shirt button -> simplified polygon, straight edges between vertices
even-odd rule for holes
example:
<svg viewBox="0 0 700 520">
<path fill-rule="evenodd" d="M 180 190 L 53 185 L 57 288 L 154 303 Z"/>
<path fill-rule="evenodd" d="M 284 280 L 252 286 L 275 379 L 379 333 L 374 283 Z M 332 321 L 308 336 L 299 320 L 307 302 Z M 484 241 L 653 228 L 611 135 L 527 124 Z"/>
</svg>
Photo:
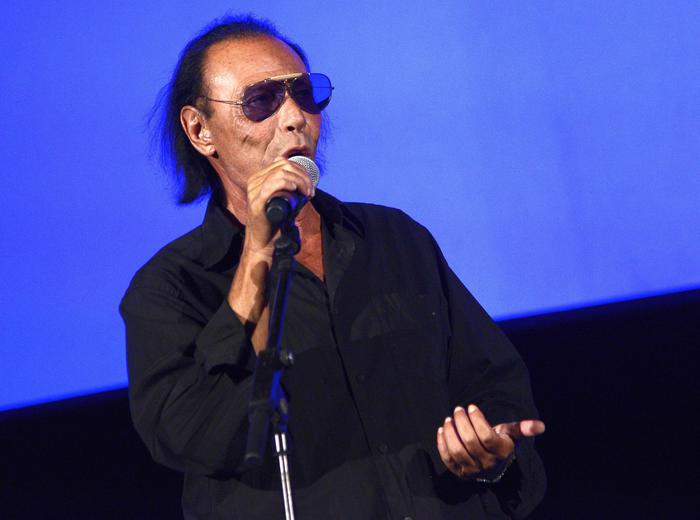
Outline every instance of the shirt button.
<svg viewBox="0 0 700 520">
<path fill-rule="evenodd" d="M 407 516 L 402 519 L 403 520 L 413 520 L 412 517 Z"/>
<path fill-rule="evenodd" d="M 388 452 L 388 445 L 384 443 L 380 443 L 378 447 L 379 452 L 385 454 Z"/>
<path fill-rule="evenodd" d="M 362 383 L 366 381 L 366 377 L 365 375 L 361 373 L 357 373 L 355 377 L 356 377 L 356 380 L 360 383 Z"/>
</svg>

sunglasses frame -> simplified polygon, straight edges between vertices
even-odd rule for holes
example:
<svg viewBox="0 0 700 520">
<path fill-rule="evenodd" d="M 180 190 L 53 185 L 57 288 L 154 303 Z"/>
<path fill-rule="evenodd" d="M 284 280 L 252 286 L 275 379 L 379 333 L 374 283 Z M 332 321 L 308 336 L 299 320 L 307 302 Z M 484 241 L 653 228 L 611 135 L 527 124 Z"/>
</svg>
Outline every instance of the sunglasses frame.
<svg viewBox="0 0 700 520">
<path fill-rule="evenodd" d="M 242 98 L 237 101 L 215 99 L 207 96 L 198 96 L 210 101 L 215 102 L 244 107 L 248 105 L 243 98 L 248 90 L 252 87 L 270 82 L 281 83 L 285 87 L 284 96 L 278 106 L 268 115 L 262 119 L 258 120 L 252 119 L 242 110 L 246 118 L 254 122 L 260 122 L 274 115 L 281 107 L 284 103 L 287 95 L 304 111 L 308 113 L 317 114 L 321 112 L 329 103 L 334 89 L 329 77 L 321 73 L 313 73 L 305 72 L 303 73 L 295 73 L 270 77 L 246 86 L 243 91 Z M 325 105 L 317 112 L 314 112 L 304 109 L 294 96 L 292 86 L 296 80 L 304 76 L 309 77 L 313 74 L 326 77 L 330 86 L 330 92 L 328 97 L 325 101 Z"/>
</svg>

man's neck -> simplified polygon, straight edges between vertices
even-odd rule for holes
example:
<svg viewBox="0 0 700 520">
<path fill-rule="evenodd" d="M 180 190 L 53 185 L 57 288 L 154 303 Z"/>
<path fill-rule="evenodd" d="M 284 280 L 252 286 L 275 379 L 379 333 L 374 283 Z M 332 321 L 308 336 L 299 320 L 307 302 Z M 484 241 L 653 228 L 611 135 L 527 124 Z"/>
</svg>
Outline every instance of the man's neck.
<svg viewBox="0 0 700 520">
<path fill-rule="evenodd" d="M 321 229 L 321 222 L 320 215 L 311 204 L 306 204 L 301 210 L 296 220 L 299 229 L 302 246 L 300 251 L 296 256 L 296 260 L 307 267 L 311 271 L 322 281 L 326 278 L 325 277 L 323 262 L 323 247 Z"/>
<path fill-rule="evenodd" d="M 226 209 L 235 216 L 238 221 L 245 227 L 247 220 L 247 200 L 246 195 L 239 190 L 226 190 Z"/>
</svg>

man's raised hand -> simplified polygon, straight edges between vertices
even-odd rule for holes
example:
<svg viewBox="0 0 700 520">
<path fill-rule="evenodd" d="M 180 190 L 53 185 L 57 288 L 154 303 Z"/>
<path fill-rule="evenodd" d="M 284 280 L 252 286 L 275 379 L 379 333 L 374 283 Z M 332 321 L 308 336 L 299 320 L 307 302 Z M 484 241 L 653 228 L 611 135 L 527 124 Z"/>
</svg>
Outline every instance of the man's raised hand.
<svg viewBox="0 0 700 520">
<path fill-rule="evenodd" d="M 513 456 L 516 443 L 523 438 L 539 435 L 545 431 L 544 422 L 537 420 L 526 420 L 509 423 L 502 423 L 492 427 L 478 408 L 474 404 L 468 406 L 468 412 L 458 406 L 451 417 L 447 417 L 437 432 L 437 448 L 443 462 L 450 471 L 457 476 L 464 479 L 483 478 L 490 478 L 501 473 Z"/>
</svg>

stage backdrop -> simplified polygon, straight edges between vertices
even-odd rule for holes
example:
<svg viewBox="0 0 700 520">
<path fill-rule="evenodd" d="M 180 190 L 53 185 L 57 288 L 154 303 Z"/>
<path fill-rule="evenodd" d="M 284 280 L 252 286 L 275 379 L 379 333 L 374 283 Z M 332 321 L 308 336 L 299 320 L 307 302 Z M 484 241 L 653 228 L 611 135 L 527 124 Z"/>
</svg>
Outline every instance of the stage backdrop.
<svg viewBox="0 0 700 520">
<path fill-rule="evenodd" d="M 2 180 L 0 203 L 2 234 L 0 409 L 125 385 L 124 331 L 116 307 L 134 272 L 163 245 L 201 222 L 204 205 L 182 208 L 174 204 L 170 181 L 147 156 L 146 117 L 158 91 L 169 77 L 181 48 L 205 24 L 232 7 L 268 17 L 309 52 L 312 70 L 328 73 L 336 87 L 330 108 L 322 188 L 342 199 L 398 206 L 432 230 L 454 270 L 494 317 L 507 317 L 700 286 L 700 3 L 693 1 L 560 1 L 494 2 L 490 0 L 427 2 L 385 1 L 321 2 L 225 1 L 51 2 L 47 0 L 6 3 L 0 21 Z"/>
</svg>

